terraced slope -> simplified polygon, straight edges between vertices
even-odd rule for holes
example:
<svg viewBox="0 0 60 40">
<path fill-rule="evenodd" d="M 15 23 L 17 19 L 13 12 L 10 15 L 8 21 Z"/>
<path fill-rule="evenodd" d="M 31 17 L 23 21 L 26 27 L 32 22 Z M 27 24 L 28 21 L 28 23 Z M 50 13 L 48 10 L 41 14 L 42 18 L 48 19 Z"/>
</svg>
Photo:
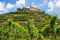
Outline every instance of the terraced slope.
<svg viewBox="0 0 60 40">
<path fill-rule="evenodd" d="M 9 18 L 13 18 L 13 20 L 19 23 L 24 26 L 27 25 L 28 20 L 30 19 L 34 19 L 35 23 L 35 26 L 38 27 L 42 27 L 47 24 L 48 24 L 51 17 L 52 16 L 43 12 L 32 11 L 23 9 L 24 10 L 19 10 L 15 12 L 11 12 L 3 14 L 0 14 L 0 25 L 7 25 L 8 24 L 7 19 Z"/>
</svg>

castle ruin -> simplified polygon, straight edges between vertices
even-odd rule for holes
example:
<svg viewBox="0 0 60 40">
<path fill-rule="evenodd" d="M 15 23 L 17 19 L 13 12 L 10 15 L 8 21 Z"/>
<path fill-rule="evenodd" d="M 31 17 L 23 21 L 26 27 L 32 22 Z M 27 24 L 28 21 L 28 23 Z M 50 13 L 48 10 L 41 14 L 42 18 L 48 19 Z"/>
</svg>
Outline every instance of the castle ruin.
<svg viewBox="0 0 60 40">
<path fill-rule="evenodd" d="M 43 11 L 33 6 L 28 7 L 30 8 L 22 8 L 23 9 L 32 10 L 33 11 L 37 11 L 41 12 Z M 18 8 L 17 10 L 21 10 L 21 8 Z"/>
</svg>

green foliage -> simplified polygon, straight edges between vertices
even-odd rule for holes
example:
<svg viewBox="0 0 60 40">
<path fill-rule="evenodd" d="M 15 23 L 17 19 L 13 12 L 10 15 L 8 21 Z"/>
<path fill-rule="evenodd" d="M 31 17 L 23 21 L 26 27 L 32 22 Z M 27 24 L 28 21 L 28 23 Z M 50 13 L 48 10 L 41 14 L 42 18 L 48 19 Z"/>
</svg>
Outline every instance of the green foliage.
<svg viewBox="0 0 60 40">
<path fill-rule="evenodd" d="M 59 35 L 60 37 L 60 25 L 58 25 L 57 29 L 56 27 L 57 31 L 56 30 L 57 35 Z"/>
<path fill-rule="evenodd" d="M 24 29 L 24 27 L 23 27 L 17 23 L 15 22 L 13 22 L 13 20 L 10 19 L 8 19 L 8 22 L 9 22 L 9 26 L 6 27 L 4 26 L 0 28 L 1 35 L 4 36 L 4 37 L 1 38 L 2 39 L 3 38 L 3 39 L 10 39 L 11 38 L 11 40 L 13 40 L 13 37 L 14 37 L 14 39 L 18 40 L 18 39 L 25 40 L 25 39 L 28 40 L 29 39 L 29 33 L 28 33 L 28 30 Z M 8 36 L 9 38 L 5 38 L 5 36 Z M 5 35 L 5 36 L 4 35 Z"/>
<path fill-rule="evenodd" d="M 15 20 L 22 21 L 26 21 L 27 19 L 27 17 L 25 16 L 13 16 L 14 21 Z"/>
<path fill-rule="evenodd" d="M 57 15 L 55 15 L 51 18 L 50 27 L 52 28 L 53 34 L 56 38 L 56 25 L 57 19 Z"/>
<path fill-rule="evenodd" d="M 51 15 L 45 13 L 44 11 L 43 12 L 35 12 L 36 11 L 24 10 L 23 8 L 22 10 L 19 10 L 15 12 L 10 12 L 10 13 L 2 14 L 2 15 L 0 15 L 0 24 L 3 24 L 3 25 L 0 26 L 0 40 L 55 40 L 55 38 L 56 38 L 56 40 L 60 40 L 60 25 L 59 25 L 59 21 L 58 21 L 58 24 L 56 24 L 57 23 L 56 21 L 57 21 L 57 16 L 55 15 L 54 16 L 51 16 Z M 6 23 L 7 25 L 6 26 L 4 24 L 5 21 L 8 22 Z M 22 21 L 23 23 L 21 23 L 19 24 L 18 22 Z M 56 37 L 54 36 L 56 32 Z M 24 23 L 25 21 L 26 23 Z M 19 21 L 17 22 L 17 21 Z M 7 20 L 8 19 L 8 20 Z M 55 37 L 55 38 L 54 38 Z"/>
<path fill-rule="evenodd" d="M 50 26 L 49 25 L 45 25 L 47 26 L 43 27 L 41 31 L 44 36 L 49 36 L 49 34 L 51 30 Z"/>
<path fill-rule="evenodd" d="M 50 25 L 53 29 L 56 23 L 57 15 L 53 15 L 55 16 L 52 16 L 50 24 Z"/>
<path fill-rule="evenodd" d="M 39 35 L 38 30 L 35 26 L 34 24 L 34 20 L 32 19 L 33 20 L 29 20 L 28 23 L 28 27 L 30 35 L 31 40 L 37 40 L 38 36 Z"/>
</svg>

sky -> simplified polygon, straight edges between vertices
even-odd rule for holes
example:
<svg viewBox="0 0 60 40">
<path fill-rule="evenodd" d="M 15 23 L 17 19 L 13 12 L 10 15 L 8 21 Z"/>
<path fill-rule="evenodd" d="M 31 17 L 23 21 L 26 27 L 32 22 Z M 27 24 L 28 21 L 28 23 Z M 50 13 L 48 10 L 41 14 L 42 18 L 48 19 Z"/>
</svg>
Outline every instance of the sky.
<svg viewBox="0 0 60 40">
<path fill-rule="evenodd" d="M 24 7 L 29 8 L 29 6 L 33 6 L 41 10 L 43 10 L 47 13 L 53 15 L 54 14 L 58 14 L 59 19 L 60 17 L 60 0 L 0 0 L 0 14 L 9 12 L 16 11 L 17 8 L 23 8 Z"/>
</svg>

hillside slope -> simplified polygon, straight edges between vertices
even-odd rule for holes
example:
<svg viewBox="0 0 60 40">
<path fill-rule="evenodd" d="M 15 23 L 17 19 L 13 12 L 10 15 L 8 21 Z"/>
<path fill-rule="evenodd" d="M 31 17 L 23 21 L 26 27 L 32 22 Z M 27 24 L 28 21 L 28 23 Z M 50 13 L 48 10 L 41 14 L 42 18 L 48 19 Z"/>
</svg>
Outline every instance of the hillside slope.
<svg viewBox="0 0 60 40">
<path fill-rule="evenodd" d="M 18 10 L 14 12 L 9 12 L 10 13 L 0 14 L 0 32 L 1 32 L 1 36 L 0 37 L 1 40 L 6 40 L 8 38 L 8 40 L 15 40 L 15 39 L 18 40 L 19 39 L 19 40 L 27 40 L 30 39 L 30 40 L 33 40 L 34 39 L 34 40 L 48 40 L 49 39 L 49 40 L 56 40 L 57 39 L 57 40 L 60 40 L 60 36 L 59 35 L 60 35 L 60 25 L 57 25 L 60 24 L 60 22 L 59 21 L 60 21 L 60 19 L 58 21 L 57 20 L 58 19 L 56 15 L 53 16 L 52 15 L 50 15 L 44 12 L 39 12 L 39 11 L 37 12 L 37 11 L 25 10 L 26 9 Z M 55 30 L 55 29 L 57 29 Z M 55 34 L 56 33 L 56 35 Z M 55 37 L 55 36 L 57 36 Z M 56 21 L 57 21 L 57 22 Z M 55 26 L 56 26 L 56 27 Z M 59 38 L 58 38 L 59 37 Z"/>
<path fill-rule="evenodd" d="M 7 19 L 9 18 L 13 18 L 13 20 L 19 23 L 24 26 L 25 26 L 29 19 L 34 19 L 36 27 L 39 27 L 37 26 L 42 27 L 47 24 L 48 24 L 51 17 L 52 16 L 43 12 L 40 12 L 27 10 L 22 9 L 24 10 L 19 10 L 15 12 L 11 12 L 3 14 L 0 14 L 0 25 L 4 25 L 8 24 Z"/>
</svg>

